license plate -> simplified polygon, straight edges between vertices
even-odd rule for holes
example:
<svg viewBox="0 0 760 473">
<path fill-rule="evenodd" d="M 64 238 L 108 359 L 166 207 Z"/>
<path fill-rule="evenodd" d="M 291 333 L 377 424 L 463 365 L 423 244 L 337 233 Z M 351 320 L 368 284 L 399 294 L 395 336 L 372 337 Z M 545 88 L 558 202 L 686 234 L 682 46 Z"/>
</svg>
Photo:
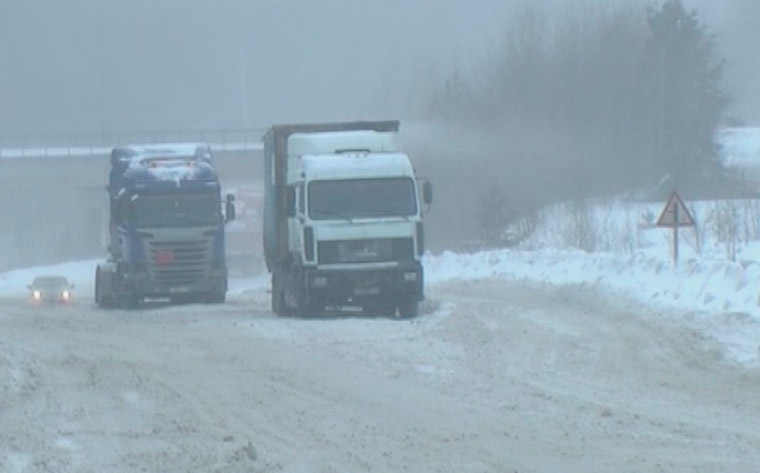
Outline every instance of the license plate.
<svg viewBox="0 0 760 473">
<path fill-rule="evenodd" d="M 368 288 L 356 288 L 354 291 L 355 295 L 376 295 L 380 294 L 380 288 L 378 287 L 372 287 Z"/>
<path fill-rule="evenodd" d="M 190 292 L 190 287 L 184 286 L 177 286 L 173 287 L 170 287 L 169 290 L 170 293 L 186 293 Z"/>
</svg>

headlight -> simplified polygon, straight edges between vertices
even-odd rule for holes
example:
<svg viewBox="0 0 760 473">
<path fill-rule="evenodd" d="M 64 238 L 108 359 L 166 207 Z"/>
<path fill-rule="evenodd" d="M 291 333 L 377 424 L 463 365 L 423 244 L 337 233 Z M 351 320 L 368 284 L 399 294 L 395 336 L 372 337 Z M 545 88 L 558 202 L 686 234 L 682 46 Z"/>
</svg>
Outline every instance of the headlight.
<svg viewBox="0 0 760 473">
<path fill-rule="evenodd" d="M 315 276 L 312 281 L 314 287 L 326 287 L 328 284 L 328 280 L 326 276 Z"/>
<path fill-rule="evenodd" d="M 70 293 L 71 292 L 66 290 L 61 293 L 62 300 L 69 300 L 71 295 Z"/>
<path fill-rule="evenodd" d="M 41 291 L 37 290 L 34 290 L 32 294 L 33 298 L 36 300 L 40 300 L 42 296 L 42 295 Z"/>
<path fill-rule="evenodd" d="M 405 282 L 416 282 L 417 280 L 417 273 L 415 272 L 405 272 L 403 276 Z"/>
</svg>

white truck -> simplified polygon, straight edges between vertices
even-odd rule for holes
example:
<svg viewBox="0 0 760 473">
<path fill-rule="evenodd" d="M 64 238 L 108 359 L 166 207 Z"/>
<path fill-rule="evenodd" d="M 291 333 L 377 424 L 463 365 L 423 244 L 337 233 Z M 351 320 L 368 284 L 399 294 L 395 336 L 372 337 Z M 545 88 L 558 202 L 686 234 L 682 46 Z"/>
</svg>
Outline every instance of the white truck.
<svg viewBox="0 0 760 473">
<path fill-rule="evenodd" d="M 275 125 L 264 135 L 264 249 L 266 265 L 272 276 L 272 310 L 278 314 L 310 315 L 329 309 L 351 306 L 372 314 L 399 316 L 405 318 L 416 316 L 424 296 L 424 278 L 421 260 L 424 250 L 424 231 L 420 201 L 432 203 L 432 186 L 425 180 L 419 186 L 411 161 L 398 147 L 399 121 L 356 122 Z"/>
</svg>

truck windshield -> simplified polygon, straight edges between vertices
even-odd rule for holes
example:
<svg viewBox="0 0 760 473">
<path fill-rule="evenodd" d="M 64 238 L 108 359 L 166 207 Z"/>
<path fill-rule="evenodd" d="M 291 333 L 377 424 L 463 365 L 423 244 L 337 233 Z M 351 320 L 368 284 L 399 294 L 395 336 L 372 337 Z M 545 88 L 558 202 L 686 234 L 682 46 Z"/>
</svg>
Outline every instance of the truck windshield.
<svg viewBox="0 0 760 473">
<path fill-rule="evenodd" d="M 311 182 L 308 187 L 308 205 L 310 218 L 316 220 L 362 218 L 384 216 L 410 216 L 416 214 L 417 210 L 414 181 L 409 178 L 377 178 L 373 179 L 329 180 Z"/>
<path fill-rule="evenodd" d="M 220 197 L 215 194 L 183 194 L 161 195 L 146 195 L 142 194 L 133 201 L 133 220 L 137 228 L 162 227 L 183 227 L 216 225 L 222 222 Z"/>
</svg>

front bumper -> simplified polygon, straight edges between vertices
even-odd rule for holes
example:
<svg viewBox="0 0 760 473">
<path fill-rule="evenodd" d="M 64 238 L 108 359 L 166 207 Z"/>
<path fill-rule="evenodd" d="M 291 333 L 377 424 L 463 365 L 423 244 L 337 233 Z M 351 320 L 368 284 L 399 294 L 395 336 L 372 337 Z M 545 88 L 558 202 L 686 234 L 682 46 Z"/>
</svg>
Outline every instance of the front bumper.
<svg viewBox="0 0 760 473">
<path fill-rule="evenodd" d="M 73 303 L 72 297 L 65 298 L 58 296 L 46 296 L 39 298 L 34 298 L 33 295 L 30 299 L 32 304 L 37 306 L 50 305 L 68 305 Z"/>
<path fill-rule="evenodd" d="M 211 270 L 207 276 L 199 279 L 179 282 L 165 282 L 157 281 L 147 272 L 127 272 L 124 276 L 124 281 L 127 289 L 137 295 L 143 297 L 168 297 L 195 294 L 215 294 L 227 292 L 228 275 L 226 267 Z"/>
<path fill-rule="evenodd" d="M 390 269 L 356 269 L 348 270 L 312 269 L 304 271 L 305 283 L 309 296 L 309 302 L 324 305 L 359 304 L 377 302 L 384 302 L 415 299 L 420 301 L 424 299 L 424 286 L 422 265 L 418 262 L 409 262 Z"/>
</svg>

